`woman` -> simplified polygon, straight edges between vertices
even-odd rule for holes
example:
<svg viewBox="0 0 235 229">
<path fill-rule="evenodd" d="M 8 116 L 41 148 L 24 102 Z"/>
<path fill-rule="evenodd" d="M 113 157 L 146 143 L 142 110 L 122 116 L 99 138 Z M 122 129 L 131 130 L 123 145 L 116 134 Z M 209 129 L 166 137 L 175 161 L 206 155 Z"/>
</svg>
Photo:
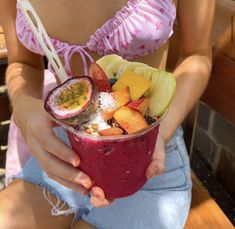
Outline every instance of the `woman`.
<svg viewBox="0 0 235 229">
<path fill-rule="evenodd" d="M 9 137 L 9 144 L 7 168 L 8 179 L 10 175 L 17 175 L 6 189 L 0 193 L 0 228 L 67 228 L 73 223 L 73 228 L 159 228 L 163 229 L 174 228 L 183 228 L 189 210 L 191 198 L 191 185 L 189 163 L 179 127 L 184 118 L 199 98 L 206 86 L 211 71 L 211 53 L 210 40 L 215 1 L 193 0 L 160 0 L 74 1 L 44 1 L 34 0 L 30 1 L 41 19 L 58 53 L 64 62 L 67 73 L 74 75 L 83 75 L 83 64 L 78 49 L 85 49 L 95 60 L 104 54 L 114 52 L 127 58 L 139 61 L 161 69 L 165 69 L 168 46 L 167 40 L 171 36 L 176 10 L 180 29 L 180 58 L 174 72 L 177 83 L 176 95 L 168 113 L 161 124 L 160 131 L 153 159 L 145 173 L 149 180 L 140 191 L 129 197 L 112 201 L 106 199 L 102 190 L 98 187 L 92 187 L 92 179 L 76 168 L 80 162 L 78 156 L 64 143 L 59 138 L 66 142 L 66 135 L 58 128 L 53 132 L 55 124 L 48 114 L 44 111 L 42 97 L 44 76 L 47 89 L 54 86 L 53 75 L 44 69 L 42 57 L 43 53 L 28 26 L 14 0 L 1 0 L 1 15 L 8 48 L 8 61 L 9 65 L 6 75 L 6 80 L 13 108 L 14 120 L 19 130 L 14 125 L 12 121 Z M 19 139 L 20 131 L 28 147 L 22 145 Z M 14 167 L 18 164 L 23 170 L 16 169 L 12 173 L 10 166 Z M 12 159 L 14 153 L 18 155 L 18 161 Z M 90 200 L 86 194 L 91 187 Z M 86 44 L 84 48 L 76 44 Z M 90 209 L 91 204 L 96 207 Z M 29 159 L 29 150 L 32 155 Z"/>
</svg>

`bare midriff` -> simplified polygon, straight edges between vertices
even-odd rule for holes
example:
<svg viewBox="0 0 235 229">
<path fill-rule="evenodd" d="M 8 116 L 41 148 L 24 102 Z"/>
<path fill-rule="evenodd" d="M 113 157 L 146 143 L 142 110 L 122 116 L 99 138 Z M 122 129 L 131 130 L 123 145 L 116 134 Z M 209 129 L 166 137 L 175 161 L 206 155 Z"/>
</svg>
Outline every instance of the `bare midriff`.
<svg viewBox="0 0 235 229">
<path fill-rule="evenodd" d="M 54 1 L 48 1 L 32 0 L 31 2 L 42 21 L 50 37 L 75 45 L 77 44 L 82 45 L 86 43 L 97 28 L 103 25 L 106 21 L 114 16 L 117 11 L 127 4 L 127 0 L 121 0 L 111 1 L 107 0 L 95 1 L 91 1 L 83 0 L 79 1 L 73 0 L 69 1 L 59 0 L 55 3 Z M 135 60 L 163 70 L 165 69 L 168 50 L 168 42 L 159 49 L 149 55 Z M 72 75 L 76 76 L 83 75 L 83 63 L 80 54 L 74 53 L 71 59 L 70 64 L 72 72 Z M 100 56 L 94 52 L 87 50 L 96 61 Z M 51 18 L 47 18 L 49 14 Z M 63 59 L 60 60 L 64 63 Z"/>
</svg>

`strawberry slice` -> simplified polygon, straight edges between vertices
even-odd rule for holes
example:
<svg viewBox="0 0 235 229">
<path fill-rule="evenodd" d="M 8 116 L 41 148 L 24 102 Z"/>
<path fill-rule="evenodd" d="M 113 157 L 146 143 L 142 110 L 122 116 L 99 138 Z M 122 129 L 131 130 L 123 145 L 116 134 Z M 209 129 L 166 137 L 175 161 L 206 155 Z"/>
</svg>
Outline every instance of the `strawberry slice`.
<svg viewBox="0 0 235 229">
<path fill-rule="evenodd" d="M 111 90 L 111 88 L 108 77 L 107 76 L 103 70 L 97 63 L 93 62 L 94 63 L 91 63 L 89 70 L 89 75 L 92 79 L 97 88 L 100 92 L 110 92 Z"/>
</svg>

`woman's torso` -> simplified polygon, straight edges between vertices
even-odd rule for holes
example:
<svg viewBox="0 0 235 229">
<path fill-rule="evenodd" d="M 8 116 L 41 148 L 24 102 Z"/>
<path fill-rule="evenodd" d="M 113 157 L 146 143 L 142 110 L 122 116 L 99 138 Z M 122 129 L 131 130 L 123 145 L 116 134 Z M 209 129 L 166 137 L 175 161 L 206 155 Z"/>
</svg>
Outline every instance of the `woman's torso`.
<svg viewBox="0 0 235 229">
<path fill-rule="evenodd" d="M 140 2 L 145 0 L 134 0 L 130 1 L 124 0 L 117 0 L 113 1 L 105 0 L 101 0 L 97 1 L 93 0 L 76 0 L 64 1 L 66 0 L 48 1 L 32 0 L 30 1 L 37 12 L 44 25 L 49 37 L 71 44 L 86 44 L 97 29 L 102 27 L 106 22 L 122 9 L 127 6 L 127 2 Z M 163 42 L 160 47 L 147 55 L 137 58 L 136 60 L 146 63 L 152 66 L 164 69 L 166 62 L 168 47 L 168 42 Z M 164 10 L 174 13 L 175 7 L 173 4 L 171 9 L 164 9 L 164 6 L 170 8 L 173 0 L 149 0 L 151 1 L 159 2 L 159 5 L 150 5 L 148 10 L 146 7 L 146 15 L 142 13 L 141 17 L 145 17 L 145 23 L 152 23 L 150 28 L 158 27 L 158 21 L 148 20 L 148 13 L 155 14 L 154 10 L 156 10 L 156 14 L 164 14 Z M 83 72 L 83 64 L 79 54 L 75 53 L 72 57 L 70 63 L 73 75 L 81 75 Z M 144 25 L 142 20 L 142 25 L 137 27 L 141 29 L 140 34 L 146 34 L 145 28 L 149 25 Z M 173 25 L 174 15 L 170 15 L 169 18 L 168 27 Z M 98 54 L 89 50 L 89 52 L 93 57 L 95 59 L 99 58 Z M 138 17 L 135 21 L 136 25 L 132 25 L 129 22 L 128 27 L 138 25 Z M 161 20 L 158 28 L 161 29 Z M 163 20 L 168 20 L 166 15 Z M 170 29 L 166 32 L 170 34 Z M 157 12 L 158 9 L 161 13 Z M 145 4 L 145 7 L 149 6 Z M 134 13 L 138 14 L 138 11 Z M 142 39 L 145 39 L 144 35 Z"/>
</svg>

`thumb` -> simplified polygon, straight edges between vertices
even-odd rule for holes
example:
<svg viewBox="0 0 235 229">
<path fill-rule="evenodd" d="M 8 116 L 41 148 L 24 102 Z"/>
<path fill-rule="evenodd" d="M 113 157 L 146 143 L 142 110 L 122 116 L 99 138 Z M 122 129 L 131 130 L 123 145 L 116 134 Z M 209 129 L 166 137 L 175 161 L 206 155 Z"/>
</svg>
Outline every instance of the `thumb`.
<svg viewBox="0 0 235 229">
<path fill-rule="evenodd" d="M 157 141 L 153 155 L 152 161 L 146 171 L 146 175 L 148 179 L 149 178 L 159 175 L 160 175 L 164 172 L 165 166 L 165 143 L 163 139 L 159 133 L 157 140 Z"/>
</svg>

